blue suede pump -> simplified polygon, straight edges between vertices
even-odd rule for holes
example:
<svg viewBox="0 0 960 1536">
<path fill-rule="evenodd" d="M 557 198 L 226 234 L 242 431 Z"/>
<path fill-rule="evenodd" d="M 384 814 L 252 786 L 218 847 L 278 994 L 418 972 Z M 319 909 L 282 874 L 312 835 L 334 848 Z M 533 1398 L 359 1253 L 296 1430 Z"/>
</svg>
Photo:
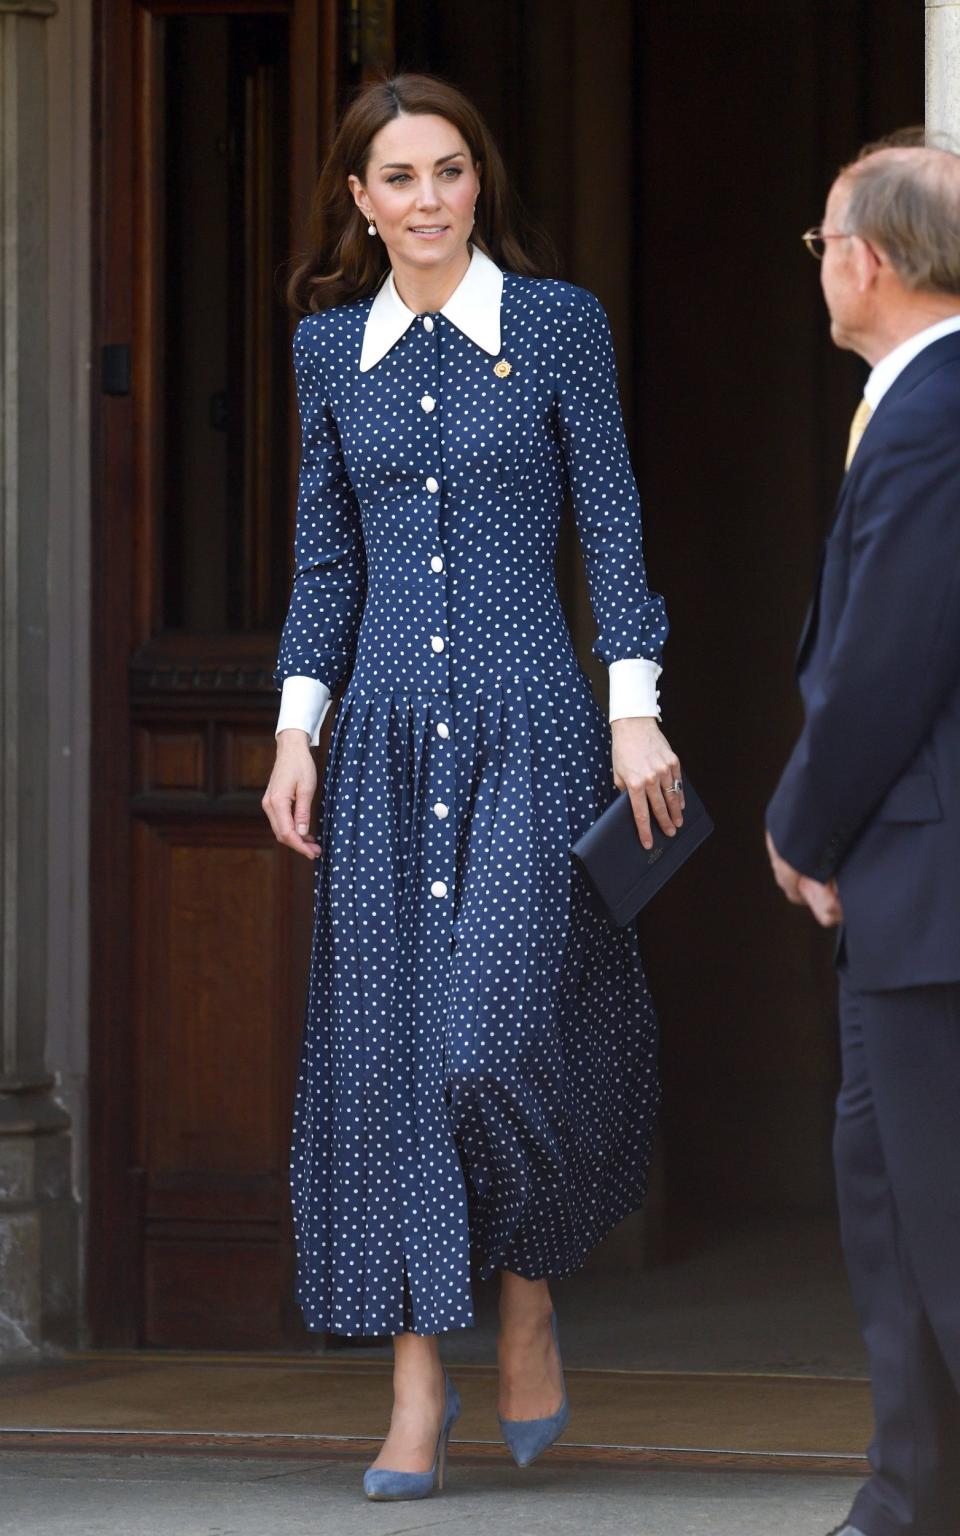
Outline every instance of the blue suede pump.
<svg viewBox="0 0 960 1536">
<path fill-rule="evenodd" d="M 363 1486 L 367 1498 L 372 1501 L 395 1501 L 421 1499 L 430 1495 L 435 1489 L 442 1491 L 444 1484 L 448 1444 L 451 1429 L 460 1414 L 461 1404 L 457 1390 L 444 1369 L 444 1415 L 439 1434 L 432 1469 L 422 1473 L 410 1473 L 382 1468 L 368 1468 L 364 1475 Z"/>
<path fill-rule="evenodd" d="M 528 1466 L 561 1435 L 569 1422 L 570 1412 L 565 1380 L 564 1378 L 563 1401 L 555 1414 L 546 1418 L 527 1420 L 507 1420 L 498 1415 L 502 1435 L 517 1465 L 523 1467 Z M 559 1356 L 560 1352 L 556 1313 L 552 1313 L 551 1321 L 553 1334 Z"/>
</svg>

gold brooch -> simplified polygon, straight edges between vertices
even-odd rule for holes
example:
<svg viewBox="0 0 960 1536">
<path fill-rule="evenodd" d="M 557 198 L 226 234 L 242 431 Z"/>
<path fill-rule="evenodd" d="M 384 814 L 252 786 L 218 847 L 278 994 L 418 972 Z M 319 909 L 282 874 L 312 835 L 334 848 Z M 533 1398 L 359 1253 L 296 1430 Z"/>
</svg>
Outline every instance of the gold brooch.
<svg viewBox="0 0 960 1536">
<path fill-rule="evenodd" d="M 508 377 L 512 371 L 512 364 L 503 358 L 494 365 L 494 372 L 497 377 L 502 378 Z"/>
</svg>

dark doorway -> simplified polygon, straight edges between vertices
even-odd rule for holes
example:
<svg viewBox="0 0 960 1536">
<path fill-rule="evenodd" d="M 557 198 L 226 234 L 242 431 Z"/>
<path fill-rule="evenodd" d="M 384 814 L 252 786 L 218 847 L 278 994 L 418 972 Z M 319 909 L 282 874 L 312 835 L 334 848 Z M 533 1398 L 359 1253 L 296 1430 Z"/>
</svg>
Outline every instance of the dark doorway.
<svg viewBox="0 0 960 1536">
<path fill-rule="evenodd" d="M 92 1084 L 92 1322 L 98 1343 L 243 1347 L 309 1346 L 293 1310 L 286 1191 L 287 1136 L 311 917 L 308 883 L 272 844 L 258 807 L 272 754 L 276 700 L 270 678 L 287 579 L 296 435 L 278 267 L 300 244 L 309 195 L 338 102 L 375 51 L 461 83 L 486 113 L 529 210 L 554 236 L 562 275 L 595 290 L 611 315 L 644 512 L 651 582 L 666 594 L 673 626 L 662 687 L 666 726 L 718 821 L 717 837 L 651 911 L 642 939 L 663 1023 L 666 1102 L 657 1186 L 643 1222 L 630 1222 L 596 1258 L 597 1275 L 712 1257 L 732 1233 L 751 1226 L 750 1252 L 787 1252 L 798 1223 L 833 1236 L 829 1140 L 836 1067 L 830 943 L 774 896 L 762 849 L 762 811 L 797 724 L 791 654 L 841 466 L 846 425 L 861 386 L 858 365 L 830 349 L 814 267 L 798 237 L 819 216 L 830 177 L 862 140 L 922 117 L 923 23 L 915 0 L 809 0 L 798 6 L 663 0 L 396 0 L 392 38 L 388 10 L 316 0 L 105 0 L 99 7 L 98 341 L 131 346 L 131 393 L 104 397 L 96 445 Z M 585 665 L 602 690 L 580 562 L 569 530 L 560 555 L 565 599 Z"/>
</svg>

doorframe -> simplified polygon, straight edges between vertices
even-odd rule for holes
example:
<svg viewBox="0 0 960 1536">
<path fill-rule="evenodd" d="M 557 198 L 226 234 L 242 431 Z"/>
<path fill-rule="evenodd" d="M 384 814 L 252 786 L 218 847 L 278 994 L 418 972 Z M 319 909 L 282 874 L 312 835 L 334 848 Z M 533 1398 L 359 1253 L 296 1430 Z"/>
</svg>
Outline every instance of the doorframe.
<svg viewBox="0 0 960 1536">
<path fill-rule="evenodd" d="M 132 829 L 133 745 L 130 705 L 130 661 L 150 637 L 148 507 L 150 489 L 142 470 L 151 394 L 151 302 L 149 250 L 154 221 L 149 203 L 149 151 L 153 94 L 147 87 L 154 19 L 161 16 L 239 13 L 289 16 L 291 73 L 290 248 L 301 238 L 322 152 L 332 137 L 342 82 L 339 0 L 119 0 L 94 0 L 92 188 L 91 635 L 90 985 L 88 1325 L 92 1344 L 131 1347 L 138 1345 L 144 1296 L 140 1261 L 143 1176 L 137 1161 L 137 1061 L 133 1017 Z M 103 347 L 125 344 L 131 347 L 129 394 L 103 394 Z"/>
</svg>

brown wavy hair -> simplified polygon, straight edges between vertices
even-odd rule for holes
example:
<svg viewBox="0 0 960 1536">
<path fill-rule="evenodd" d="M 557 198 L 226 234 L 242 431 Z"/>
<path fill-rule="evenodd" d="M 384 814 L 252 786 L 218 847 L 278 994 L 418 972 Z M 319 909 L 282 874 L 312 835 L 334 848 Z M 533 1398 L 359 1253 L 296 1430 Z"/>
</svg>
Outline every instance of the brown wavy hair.
<svg viewBox="0 0 960 1536">
<path fill-rule="evenodd" d="M 314 190 L 308 231 L 309 251 L 296 262 L 287 285 L 287 301 L 297 314 L 310 313 L 363 298 L 375 290 L 390 265 L 383 241 L 370 238 L 347 182 L 351 173 L 363 180 L 375 136 L 388 123 L 403 114 L 430 114 L 442 117 L 459 131 L 481 173 L 476 215 L 471 241 L 503 268 L 524 275 L 538 275 L 557 266 L 548 238 L 527 220 L 513 192 L 499 152 L 479 112 L 462 92 L 442 79 L 424 74 L 404 73 L 363 85 L 344 114 Z"/>
</svg>

